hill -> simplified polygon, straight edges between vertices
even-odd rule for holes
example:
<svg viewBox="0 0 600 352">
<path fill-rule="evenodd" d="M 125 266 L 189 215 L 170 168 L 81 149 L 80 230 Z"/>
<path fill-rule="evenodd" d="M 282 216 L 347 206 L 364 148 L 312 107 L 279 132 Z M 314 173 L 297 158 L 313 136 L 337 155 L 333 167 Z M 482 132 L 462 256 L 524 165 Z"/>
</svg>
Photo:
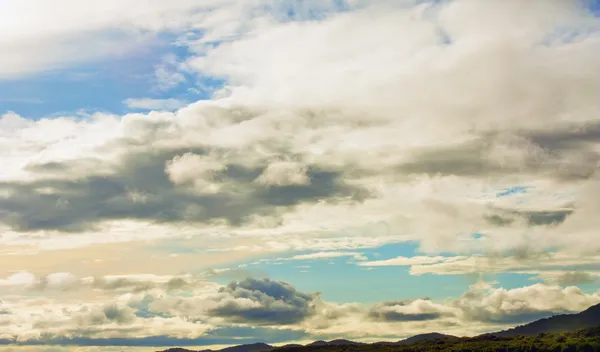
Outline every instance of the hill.
<svg viewBox="0 0 600 352">
<path fill-rule="evenodd" d="M 256 343 L 254 344 L 240 345 L 229 347 L 223 349 L 217 350 L 212 350 L 208 349 L 197 351 L 181 348 L 170 348 L 161 352 L 268 352 L 274 350 L 276 347 L 263 343 Z"/>
<path fill-rule="evenodd" d="M 437 333 L 433 333 L 421 334 L 413 336 L 404 340 L 398 341 L 397 344 L 406 345 L 411 345 L 421 341 L 438 339 L 455 338 L 457 338 L 454 336 Z"/>
<path fill-rule="evenodd" d="M 596 327 L 600 325 L 600 304 L 593 306 L 582 312 L 574 314 L 569 314 L 557 315 L 552 317 L 539 320 L 510 329 L 494 333 L 492 334 L 499 336 L 511 336 L 526 335 L 530 336 L 537 335 L 541 333 L 556 333 L 565 332 Z"/>
</svg>

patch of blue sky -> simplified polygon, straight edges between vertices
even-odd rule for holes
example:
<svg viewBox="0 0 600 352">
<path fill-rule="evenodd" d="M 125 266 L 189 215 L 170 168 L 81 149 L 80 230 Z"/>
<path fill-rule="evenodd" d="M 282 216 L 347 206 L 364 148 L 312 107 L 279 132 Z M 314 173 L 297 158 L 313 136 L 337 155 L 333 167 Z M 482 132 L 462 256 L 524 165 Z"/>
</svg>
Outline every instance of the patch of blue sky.
<svg viewBox="0 0 600 352">
<path fill-rule="evenodd" d="M 517 186 L 510 187 L 505 189 L 500 192 L 496 193 L 496 197 L 499 198 L 514 195 L 527 193 L 527 191 L 534 187 L 528 186 L 517 185 Z"/>
<path fill-rule="evenodd" d="M 594 15 L 598 17 L 599 15 L 600 17 L 600 0 L 584 0 L 584 3 L 587 9 Z"/>
<path fill-rule="evenodd" d="M 183 73 L 185 80 L 167 90 L 157 89 L 158 85 L 155 74 L 156 67 L 161 64 L 163 58 L 167 55 L 172 55 L 181 61 L 190 55 L 186 46 L 173 45 L 176 39 L 174 35 L 164 35 L 158 37 L 151 45 L 142 50 L 116 58 L 108 58 L 104 60 L 75 65 L 65 68 L 29 75 L 25 77 L 8 80 L 0 80 L 0 115 L 10 110 L 27 118 L 36 119 L 47 117 L 70 115 L 82 110 L 87 113 L 100 112 L 123 114 L 136 109 L 131 109 L 124 104 L 124 100 L 131 98 L 163 99 L 168 98 L 191 102 L 211 98 L 213 91 L 223 86 L 224 80 L 212 77 L 198 77 Z"/>
<path fill-rule="evenodd" d="M 508 290 L 522 287 L 532 285 L 534 282 L 537 275 L 533 274 L 517 273 L 487 273 L 482 276 L 483 280 L 487 282 L 497 282 L 494 286 L 503 288 Z"/>
<path fill-rule="evenodd" d="M 542 39 L 540 44 L 545 45 L 560 45 L 574 42 L 585 39 L 590 34 L 598 31 L 598 27 L 596 23 L 589 22 L 587 26 L 583 27 L 579 26 L 579 27 L 560 26 L 556 28 L 550 33 Z M 600 17 L 600 0 L 581 0 L 584 9 L 588 11 L 592 15 L 595 17 Z"/>
<path fill-rule="evenodd" d="M 250 272 L 257 271 L 266 273 L 270 279 L 285 281 L 293 284 L 297 289 L 307 292 L 322 292 L 324 299 L 341 303 L 351 302 L 374 303 L 379 301 L 427 297 L 437 300 L 458 296 L 466 290 L 470 284 L 476 283 L 476 279 L 469 275 L 427 275 L 416 276 L 410 274 L 409 267 L 395 266 L 383 266 L 371 268 L 357 265 L 358 261 L 353 256 L 324 259 L 292 260 L 268 261 L 249 261 L 235 264 L 245 264 Z M 419 255 L 416 251 L 417 245 L 413 243 L 390 244 L 378 248 L 351 250 L 363 254 L 370 260 L 383 260 L 403 256 L 409 257 Z M 294 252 L 286 255 L 278 254 L 269 258 L 289 257 L 299 254 L 306 254 L 311 252 Z M 215 280 L 224 284 L 230 280 L 224 278 Z"/>
<path fill-rule="evenodd" d="M 323 20 L 332 15 L 349 11 L 356 7 L 356 5 L 347 0 L 332 0 L 327 2 L 323 1 L 322 6 L 310 6 L 315 3 L 304 6 L 302 1 L 295 1 L 275 3 L 275 6 L 271 5 L 265 5 L 265 10 L 275 15 L 281 21 L 287 22 L 296 21 L 318 21 Z"/>
</svg>

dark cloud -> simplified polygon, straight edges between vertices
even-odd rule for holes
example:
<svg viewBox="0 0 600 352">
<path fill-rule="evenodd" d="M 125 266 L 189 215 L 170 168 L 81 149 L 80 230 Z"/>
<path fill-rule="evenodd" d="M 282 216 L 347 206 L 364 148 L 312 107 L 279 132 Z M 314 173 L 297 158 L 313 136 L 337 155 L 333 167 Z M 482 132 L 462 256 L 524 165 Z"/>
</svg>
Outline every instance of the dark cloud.
<svg viewBox="0 0 600 352">
<path fill-rule="evenodd" d="M 107 304 L 101 307 L 97 307 L 90 309 L 85 309 L 81 312 L 76 313 L 73 318 L 79 326 L 100 325 L 109 323 L 128 324 L 135 320 L 135 311 L 131 308 L 126 306 L 124 307 L 120 307 L 115 304 Z"/>
<path fill-rule="evenodd" d="M 373 319 L 381 321 L 396 322 L 408 322 L 421 321 L 440 319 L 443 315 L 439 313 L 426 313 L 410 314 L 400 313 L 393 311 L 382 312 L 378 312 L 370 311 L 369 316 Z"/>
<path fill-rule="evenodd" d="M 73 332 L 71 337 L 63 336 L 55 336 L 51 334 L 44 334 L 40 338 L 24 340 L 8 339 L 0 339 L 0 345 L 45 345 L 68 346 L 138 346 L 157 347 L 186 346 L 231 345 L 259 343 L 259 342 L 270 343 L 278 343 L 306 338 L 307 334 L 303 331 L 280 329 L 274 329 L 259 327 L 224 327 L 211 330 L 201 337 L 191 339 L 174 337 L 162 335 L 138 338 L 134 337 L 112 338 L 95 338 L 86 336 L 91 332 Z"/>
<path fill-rule="evenodd" d="M 204 223 L 224 219 L 231 225 L 240 226 L 248 222 L 252 215 L 273 215 L 276 207 L 285 206 L 291 207 L 301 203 L 350 197 L 359 201 L 369 196 L 365 189 L 350 185 L 344 181 L 342 172 L 312 168 L 308 169 L 309 185 L 266 187 L 253 182 L 268 165 L 258 165 L 253 168 L 230 163 L 215 181 L 228 185 L 217 193 L 199 194 L 173 184 L 165 172 L 165 163 L 178 155 L 190 152 L 202 155 L 208 152 L 203 149 L 190 148 L 129 153 L 112 172 L 78 178 L 66 172 L 60 177 L 56 176 L 58 170 L 71 170 L 76 166 L 57 163 L 30 165 L 28 169 L 51 177 L 30 182 L 0 182 L 0 189 L 8 192 L 9 196 L 0 199 L 0 221 L 19 231 L 47 229 L 75 232 L 90 229 L 101 220 L 140 219 L 159 222 L 172 222 L 183 221 Z M 139 199 L 132 198 L 132 193 L 140 195 Z M 95 167 L 102 170 L 102 164 Z"/>
<path fill-rule="evenodd" d="M 429 301 L 428 297 L 418 300 L 403 300 L 387 301 L 379 303 L 372 307 L 368 312 L 369 318 L 379 321 L 396 322 L 412 322 L 433 320 L 451 316 L 453 315 L 446 312 L 441 311 L 430 305 L 424 306 L 414 306 L 415 309 L 411 309 L 410 312 L 402 312 L 401 307 L 412 305 L 416 302 L 421 301 Z"/>
<path fill-rule="evenodd" d="M 597 171 L 600 156 L 594 147 L 600 142 L 598 135 L 599 126 L 592 129 L 575 132 L 558 131 L 542 133 L 515 131 L 511 139 L 502 134 L 496 133 L 488 133 L 465 143 L 450 145 L 445 148 L 439 147 L 417 151 L 411 161 L 406 162 L 397 166 L 395 171 L 412 174 L 451 175 L 471 177 L 483 177 L 513 175 L 542 175 L 565 181 L 588 179 Z M 512 161 L 510 155 L 501 162 L 494 160 L 490 157 L 497 145 L 508 147 L 527 152 L 537 148 L 541 155 L 524 155 L 522 159 L 517 158 Z"/>
<path fill-rule="evenodd" d="M 591 144 L 600 143 L 600 122 L 595 122 L 582 125 L 574 125 L 562 128 L 558 128 L 548 131 L 540 131 L 528 133 L 528 137 L 542 148 L 552 150 L 566 150 L 570 149 L 580 151 Z"/>
<path fill-rule="evenodd" d="M 109 291 L 127 290 L 133 292 L 140 292 L 148 290 L 156 287 L 156 283 L 149 281 L 139 280 L 127 278 L 106 279 L 104 278 L 94 278 L 92 284 L 92 288 Z M 175 280 L 175 278 L 171 280 Z"/>
<path fill-rule="evenodd" d="M 567 272 L 563 273 L 549 281 L 556 284 L 563 286 L 570 286 L 575 285 L 590 284 L 598 282 L 598 277 L 585 272 L 574 271 L 572 272 Z"/>
<path fill-rule="evenodd" d="M 259 324 L 290 324 L 297 323 L 314 314 L 315 310 L 314 300 L 318 297 L 318 294 L 304 293 L 297 290 L 286 282 L 249 278 L 242 281 L 232 282 L 219 290 L 217 307 L 210 311 L 211 315 L 227 318 L 235 322 Z"/>
<path fill-rule="evenodd" d="M 574 211 L 570 209 L 547 211 L 522 211 L 506 209 L 499 209 L 492 209 L 491 213 L 485 217 L 486 221 L 491 224 L 497 226 L 506 226 L 510 225 L 516 221 L 523 221 L 530 226 L 555 225 L 563 223 L 568 217 L 574 213 Z"/>
</svg>

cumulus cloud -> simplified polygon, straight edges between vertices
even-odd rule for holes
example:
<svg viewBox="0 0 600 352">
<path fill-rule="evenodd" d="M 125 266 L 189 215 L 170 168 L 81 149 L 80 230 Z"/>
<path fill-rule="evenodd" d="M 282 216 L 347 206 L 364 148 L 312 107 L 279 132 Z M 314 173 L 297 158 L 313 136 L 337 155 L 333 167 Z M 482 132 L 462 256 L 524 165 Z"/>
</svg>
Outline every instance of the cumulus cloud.
<svg viewBox="0 0 600 352">
<path fill-rule="evenodd" d="M 207 295 L 201 298 L 185 298 L 173 299 L 169 302 L 156 302 L 154 308 L 177 315 L 182 314 L 202 315 L 222 318 L 228 321 L 237 323 L 267 325 L 283 325 L 296 324 L 315 314 L 315 301 L 319 299 L 317 294 L 305 293 L 299 291 L 288 283 L 266 279 L 247 278 L 241 281 L 234 281 L 222 287 L 215 293 Z M 192 309 L 188 313 L 186 306 Z"/>
<path fill-rule="evenodd" d="M 403 301 L 389 301 L 376 304 L 368 313 L 370 318 L 381 321 L 396 322 L 426 321 L 439 319 L 445 317 L 451 317 L 455 315 L 451 308 L 445 307 L 443 305 L 435 304 L 427 299 L 417 299 L 419 300 Z"/>
<path fill-rule="evenodd" d="M 189 295 L 172 292 L 158 286 L 143 292 L 137 292 L 133 286 L 113 297 L 96 297 L 94 302 L 89 296 L 78 304 L 58 299 L 8 296 L 6 301 L 0 302 L 0 323 L 7 322 L 9 328 L 0 333 L 0 337 L 22 344 L 53 343 L 60 340 L 67 345 L 133 345 L 162 339 L 170 345 L 206 344 L 216 338 L 235 344 L 237 334 L 224 336 L 220 335 L 234 324 L 239 328 L 266 329 L 263 336 L 277 339 L 292 333 L 307 338 L 344 336 L 350 338 L 397 336 L 399 328 L 407 335 L 417 333 L 426 327 L 449 333 L 473 334 L 498 329 L 522 322 L 559 313 L 580 311 L 600 302 L 599 293 L 587 294 L 573 286 L 563 288 L 556 286 L 540 284 L 508 290 L 481 283 L 472 286 L 461 297 L 438 301 L 425 298 L 381 302 L 371 305 L 355 303 L 340 304 L 324 301 L 319 294 L 302 292 L 287 282 L 249 278 L 239 281 L 233 281 L 226 285 L 210 284 L 187 287 Z M 282 324 L 286 326 L 280 334 L 269 334 L 268 329 L 281 329 Z"/>
<path fill-rule="evenodd" d="M 310 182 L 307 175 L 307 171 L 306 167 L 298 163 L 282 161 L 270 163 L 260 176 L 255 181 L 264 185 L 280 186 L 299 185 L 306 184 Z"/>
<path fill-rule="evenodd" d="M 556 313 L 576 312 L 584 310 L 593 305 L 600 303 L 600 297 L 598 293 L 587 295 L 574 285 L 564 288 L 539 284 L 535 285 L 512 289 L 494 288 L 488 286 L 474 285 L 459 298 L 451 303 L 452 306 L 459 308 L 464 319 L 488 322 L 506 323 L 510 324 L 526 322 L 550 316 Z"/>
<path fill-rule="evenodd" d="M 558 272 L 543 272 L 538 275 L 538 278 L 548 283 L 563 286 L 567 286 L 598 283 L 600 276 L 599 272 L 590 273 L 581 271 L 560 271 Z"/>
<path fill-rule="evenodd" d="M 153 4 L 139 19 L 140 27 L 157 13 L 188 16 L 180 25 L 204 29 L 204 34 L 181 38 L 180 44 L 189 46 L 193 55 L 180 65 L 173 56 L 165 59 L 171 66 L 185 69 L 187 73 L 222 77 L 229 93 L 170 112 L 112 116 L 62 117 L 31 122 L 14 115 L 3 116 L 2 123 L 14 130 L 2 143 L 6 168 L 2 190 L 0 221 L 10 230 L 19 232 L 111 230 L 108 224 L 131 219 L 175 226 L 191 222 L 204 227 L 227 225 L 236 232 L 241 224 L 288 234 L 350 231 L 372 222 L 385 222 L 391 231 L 419 241 L 424 252 L 446 250 L 470 252 L 486 247 L 522 246 L 526 241 L 522 229 L 533 228 L 532 238 L 549 231 L 547 247 L 585 247 L 577 243 L 564 243 L 561 239 L 566 227 L 576 227 L 570 219 L 597 209 L 597 204 L 578 201 L 587 196 L 578 192 L 594 183 L 598 164 L 597 104 L 598 76 L 595 22 L 583 8 L 569 2 L 532 5 L 522 14 L 523 32 L 504 31 L 511 16 L 500 16 L 482 30 L 464 25 L 481 6 L 467 2 L 411 5 L 387 1 L 349 5 L 348 11 L 336 13 L 334 3 L 305 5 L 312 9 L 293 21 L 278 21 L 284 5 L 256 11 L 254 19 L 235 19 L 241 8 L 216 1 L 202 7 L 183 1 L 169 5 Z M 509 187 L 515 184 L 544 184 L 538 194 L 566 188 L 572 195 L 545 207 L 522 209 L 524 203 L 481 197 L 485 190 Z M 458 233 L 477 232 L 487 235 L 477 241 L 455 241 Z M 563 26 L 586 36 L 556 37 L 555 26 Z M 576 231 L 585 234 L 596 224 L 587 215 Z M 516 11 L 509 5 L 490 5 L 505 15 Z M 399 39 L 392 33 L 408 29 L 416 35 Z M 303 21 L 308 14 L 322 13 L 318 20 Z M 200 17 L 187 15 L 197 10 Z"/>
</svg>

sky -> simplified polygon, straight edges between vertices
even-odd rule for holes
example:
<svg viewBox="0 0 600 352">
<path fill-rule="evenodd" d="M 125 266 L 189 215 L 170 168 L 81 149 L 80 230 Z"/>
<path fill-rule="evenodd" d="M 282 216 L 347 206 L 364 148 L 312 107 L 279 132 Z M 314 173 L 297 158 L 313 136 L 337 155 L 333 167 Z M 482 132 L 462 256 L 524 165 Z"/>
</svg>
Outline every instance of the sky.
<svg viewBox="0 0 600 352">
<path fill-rule="evenodd" d="M 559 313 L 578 312 L 600 302 L 600 60 L 600 2 L 571 0 L 446 1 L 412 0 L 103 0 L 0 0 L 0 338 L 0 351 L 146 351 L 168 346 L 214 347 L 261 341 L 274 344 L 341 338 L 363 341 L 396 340 L 419 333 L 436 332 L 464 336 L 499 330 Z"/>
</svg>

